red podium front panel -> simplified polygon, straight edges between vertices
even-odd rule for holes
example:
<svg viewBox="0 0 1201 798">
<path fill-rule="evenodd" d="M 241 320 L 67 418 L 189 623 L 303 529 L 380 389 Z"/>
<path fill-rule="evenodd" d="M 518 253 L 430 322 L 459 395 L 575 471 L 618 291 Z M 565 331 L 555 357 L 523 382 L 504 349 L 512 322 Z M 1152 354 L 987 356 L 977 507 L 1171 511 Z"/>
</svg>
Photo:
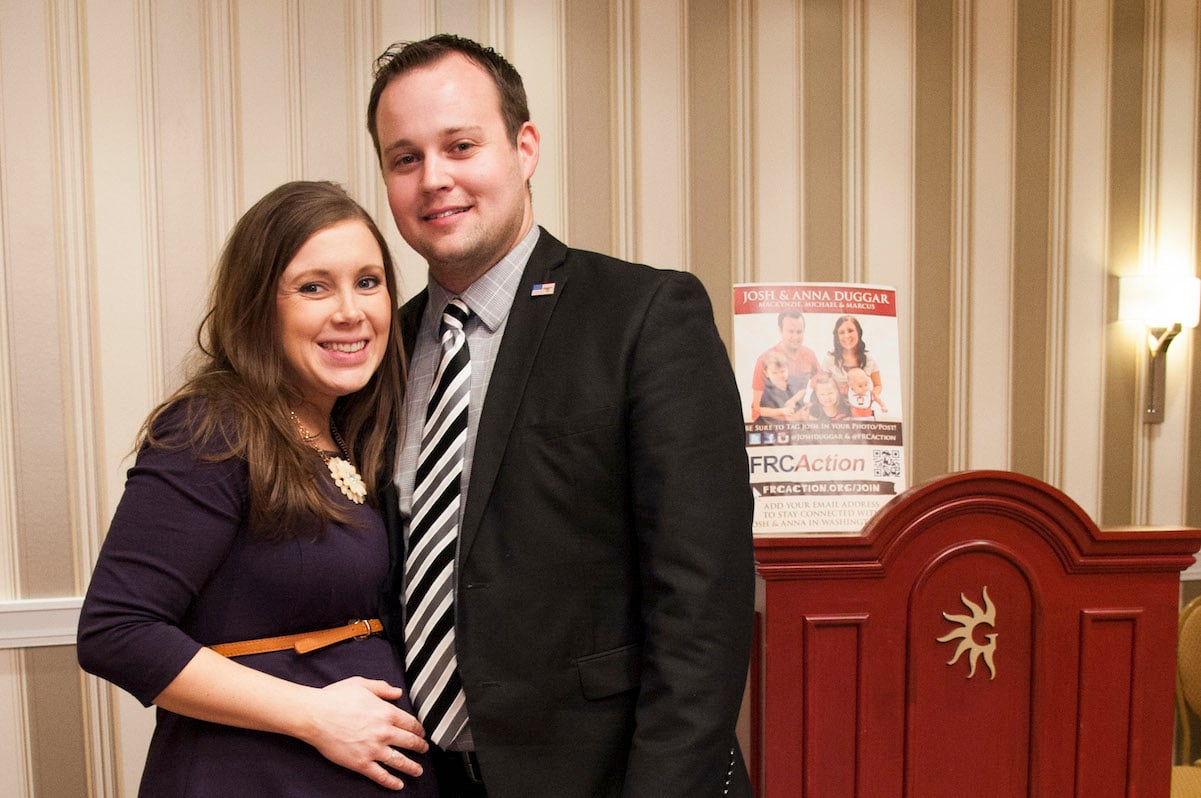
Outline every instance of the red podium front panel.
<svg viewBox="0 0 1201 798">
<path fill-rule="evenodd" d="M 763 584 L 761 678 L 763 733 L 759 794 L 768 798 L 1031 798 L 1167 797 L 1173 733 L 1174 656 L 1179 576 L 1201 544 L 1201 530 L 1098 530 L 1077 506 L 1054 488 L 1018 474 L 968 471 L 909 490 L 881 510 L 861 536 L 758 540 L 756 547 Z"/>
</svg>

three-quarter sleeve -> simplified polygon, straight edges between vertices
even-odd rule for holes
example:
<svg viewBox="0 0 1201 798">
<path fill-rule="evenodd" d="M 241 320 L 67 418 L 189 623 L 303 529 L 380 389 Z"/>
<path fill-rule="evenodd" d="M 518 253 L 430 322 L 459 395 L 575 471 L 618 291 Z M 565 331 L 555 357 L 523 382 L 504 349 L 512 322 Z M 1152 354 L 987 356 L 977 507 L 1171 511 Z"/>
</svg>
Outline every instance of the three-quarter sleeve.
<svg viewBox="0 0 1201 798">
<path fill-rule="evenodd" d="M 189 610 L 210 577 L 221 564 L 244 524 L 248 476 L 246 463 L 239 458 L 207 461 L 193 448 L 143 447 L 127 476 L 126 485 L 101 551 L 84 601 L 79 622 L 77 655 L 82 668 L 123 688 L 147 705 L 178 675 L 202 645 L 185 631 Z"/>
</svg>

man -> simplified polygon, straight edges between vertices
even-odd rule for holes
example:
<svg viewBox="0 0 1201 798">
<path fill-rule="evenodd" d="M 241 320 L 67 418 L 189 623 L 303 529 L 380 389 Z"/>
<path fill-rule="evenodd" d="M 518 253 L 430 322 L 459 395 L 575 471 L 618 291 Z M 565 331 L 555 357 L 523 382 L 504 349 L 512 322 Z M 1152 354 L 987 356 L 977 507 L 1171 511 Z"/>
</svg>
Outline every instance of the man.
<svg viewBox="0 0 1201 798">
<path fill-rule="evenodd" d="M 810 380 L 820 369 L 815 353 L 804 345 L 805 321 L 802 311 L 791 309 L 780 313 L 778 317 L 778 326 L 780 333 L 780 341 L 775 345 L 761 354 L 755 363 L 752 381 L 752 399 L 750 411 L 750 421 L 760 418 L 761 411 L 761 398 L 765 389 L 766 375 L 766 359 L 769 353 L 778 352 L 786 359 L 788 376 L 800 384 L 808 386 Z"/>
<path fill-rule="evenodd" d="M 406 431 L 398 467 L 399 509 L 384 497 L 396 554 L 385 619 L 393 640 L 403 640 L 411 695 L 431 743 L 442 793 L 496 798 L 749 795 L 749 784 L 733 731 L 748 665 L 753 607 L 752 507 L 737 391 L 704 288 L 691 274 L 647 268 L 568 248 L 534 224 L 528 183 L 538 162 L 539 133 L 530 120 L 520 76 L 500 55 L 467 39 L 438 36 L 387 51 L 379 60 L 367 116 L 395 221 L 404 239 L 429 262 L 429 286 L 401 310 L 405 344 L 411 351 L 406 400 Z M 465 381 L 470 384 L 466 430 L 454 416 Z M 444 594 L 437 571 L 444 566 L 454 576 Z M 450 539 L 447 558 L 433 553 L 444 534 Z"/>
</svg>

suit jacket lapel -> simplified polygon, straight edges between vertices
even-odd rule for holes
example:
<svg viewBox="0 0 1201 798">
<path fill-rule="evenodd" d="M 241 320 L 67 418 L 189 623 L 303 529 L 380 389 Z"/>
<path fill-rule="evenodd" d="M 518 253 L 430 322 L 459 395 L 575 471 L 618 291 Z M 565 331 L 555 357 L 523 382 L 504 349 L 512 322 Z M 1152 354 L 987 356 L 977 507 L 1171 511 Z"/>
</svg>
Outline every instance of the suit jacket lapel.
<svg viewBox="0 0 1201 798">
<path fill-rule="evenodd" d="M 495 482 L 535 358 L 556 303 L 564 290 L 567 277 L 566 271 L 560 268 L 567 255 L 567 247 L 542 228 L 538 242 L 526 266 L 511 307 L 491 375 L 475 441 L 469 488 L 460 534 L 460 562 L 467 559 Z M 535 283 L 555 283 L 554 293 L 538 296 L 530 296 Z"/>
<path fill-rule="evenodd" d="M 428 289 L 424 289 L 404 304 L 400 310 L 400 324 L 406 368 L 412 357 L 423 313 L 428 301 Z"/>
</svg>

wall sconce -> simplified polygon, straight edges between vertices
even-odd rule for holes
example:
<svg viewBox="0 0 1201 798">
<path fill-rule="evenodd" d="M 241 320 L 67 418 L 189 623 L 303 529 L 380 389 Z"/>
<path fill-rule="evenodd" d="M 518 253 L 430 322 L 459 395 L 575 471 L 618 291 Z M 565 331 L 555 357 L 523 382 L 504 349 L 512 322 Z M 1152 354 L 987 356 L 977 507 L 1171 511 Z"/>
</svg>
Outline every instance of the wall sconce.
<svg viewBox="0 0 1201 798">
<path fill-rule="evenodd" d="M 1201 311 L 1201 279 L 1181 274 L 1165 274 L 1145 272 L 1119 278 L 1119 320 L 1142 322 L 1146 326 L 1149 354 L 1148 377 L 1144 423 L 1163 423 L 1166 369 L 1166 352 L 1172 340 L 1186 327 L 1197 327 Z"/>
</svg>

